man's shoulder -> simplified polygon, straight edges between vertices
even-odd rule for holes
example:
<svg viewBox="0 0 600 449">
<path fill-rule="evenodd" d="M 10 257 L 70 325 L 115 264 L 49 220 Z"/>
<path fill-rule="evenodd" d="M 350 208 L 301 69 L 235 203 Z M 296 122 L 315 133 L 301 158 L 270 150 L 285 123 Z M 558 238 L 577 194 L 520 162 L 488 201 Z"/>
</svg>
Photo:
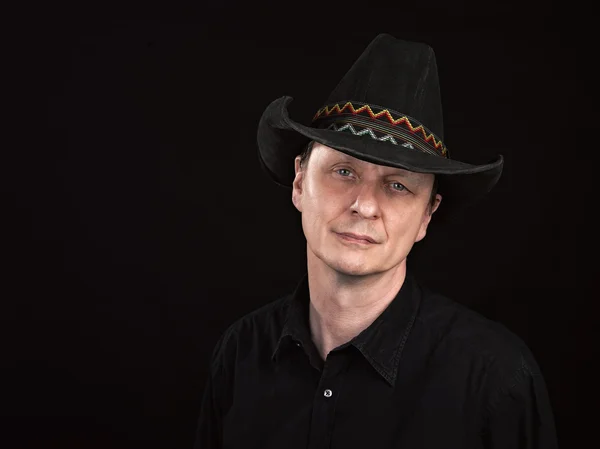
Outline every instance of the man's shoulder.
<svg viewBox="0 0 600 449">
<path fill-rule="evenodd" d="M 422 288 L 423 294 L 422 307 L 418 317 L 419 322 L 424 330 L 435 342 L 436 347 L 442 347 L 453 354 L 456 361 L 460 360 L 472 362 L 476 358 L 491 371 L 495 372 L 502 377 L 516 375 L 519 371 L 524 371 L 531 375 L 539 375 L 539 367 L 530 349 L 523 339 L 504 324 L 494 320 L 455 300 L 426 288 Z"/>
<path fill-rule="evenodd" d="M 278 296 L 262 305 L 240 316 L 232 321 L 221 334 L 215 346 L 213 356 L 213 360 L 220 358 L 219 354 L 224 355 L 228 360 L 233 352 L 238 352 L 247 346 L 249 350 L 254 343 L 263 344 L 263 347 L 267 347 L 276 342 L 280 335 L 285 321 L 288 304 L 292 292 Z"/>
<path fill-rule="evenodd" d="M 284 323 L 286 318 L 288 303 L 291 298 L 292 292 L 273 298 L 267 299 L 267 302 L 257 307 L 235 319 L 230 326 L 231 331 L 243 337 L 253 332 L 257 329 L 266 330 L 273 328 L 280 330 Z"/>
</svg>

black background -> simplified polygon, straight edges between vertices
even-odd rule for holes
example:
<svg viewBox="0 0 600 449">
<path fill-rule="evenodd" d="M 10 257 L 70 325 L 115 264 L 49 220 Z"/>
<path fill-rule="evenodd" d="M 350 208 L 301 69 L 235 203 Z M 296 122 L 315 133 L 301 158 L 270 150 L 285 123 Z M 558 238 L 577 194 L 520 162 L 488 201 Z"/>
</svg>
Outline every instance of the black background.
<svg viewBox="0 0 600 449">
<path fill-rule="evenodd" d="M 510 328 L 530 346 L 544 373 L 555 414 L 561 447 L 575 447 L 594 426 L 595 314 L 597 276 L 592 242 L 595 187 L 591 167 L 598 147 L 591 86 L 583 81 L 595 57 L 591 14 L 585 5 L 540 3 L 385 3 L 373 1 L 356 3 L 326 2 L 143 4 L 22 4 L 5 43 L 14 61 L 4 66 L 16 77 L 6 85 L 17 100 L 10 113 L 18 139 L 5 145 L 3 171 L 4 217 L 2 323 L 5 362 L 1 417 L 15 448 L 191 448 L 210 352 L 217 338 L 233 320 L 292 289 L 306 268 L 305 241 L 289 191 L 272 184 L 257 164 L 256 125 L 265 106 L 280 95 L 293 95 L 292 117 L 307 123 L 367 44 L 380 32 L 430 44 L 436 52 L 444 108 L 445 140 L 453 157 L 475 163 L 489 162 L 498 153 L 505 155 L 505 174 L 486 200 L 443 229 L 433 223 L 425 240 L 414 247 L 408 263 L 422 282 Z"/>
</svg>

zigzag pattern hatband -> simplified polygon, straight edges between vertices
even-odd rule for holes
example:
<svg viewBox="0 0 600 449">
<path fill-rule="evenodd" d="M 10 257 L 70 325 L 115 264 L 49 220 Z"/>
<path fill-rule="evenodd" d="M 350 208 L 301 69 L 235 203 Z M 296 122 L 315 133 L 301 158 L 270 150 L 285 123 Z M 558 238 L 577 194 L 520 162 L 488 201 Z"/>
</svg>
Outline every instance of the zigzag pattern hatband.
<svg viewBox="0 0 600 449">
<path fill-rule="evenodd" d="M 442 157 L 449 158 L 448 150 L 437 136 L 416 120 L 408 116 L 389 109 L 363 103 L 346 101 L 339 103 L 326 105 L 319 109 L 313 118 L 313 122 L 316 127 L 330 129 L 343 132 L 350 132 L 356 135 L 367 135 L 376 140 L 389 142 L 394 144 L 418 149 L 427 153 L 434 154 Z"/>
</svg>

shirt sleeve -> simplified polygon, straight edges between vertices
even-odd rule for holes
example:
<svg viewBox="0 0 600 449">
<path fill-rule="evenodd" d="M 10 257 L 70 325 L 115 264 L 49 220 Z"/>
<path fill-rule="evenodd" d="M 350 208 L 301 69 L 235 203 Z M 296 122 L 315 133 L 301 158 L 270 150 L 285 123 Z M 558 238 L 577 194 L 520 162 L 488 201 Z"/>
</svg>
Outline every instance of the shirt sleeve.
<svg viewBox="0 0 600 449">
<path fill-rule="evenodd" d="M 487 422 L 483 436 L 485 449 L 558 449 L 558 445 L 553 414 L 545 382 L 540 372 L 534 369 L 523 358 L 523 363 L 516 373 L 504 387 L 498 390 L 493 402 L 489 406 L 487 412 Z M 533 365 L 537 367 L 534 361 Z"/>
<path fill-rule="evenodd" d="M 222 448 L 222 415 L 219 397 L 220 397 L 219 386 L 221 385 L 222 371 L 222 353 L 221 349 L 223 345 L 224 334 L 216 344 L 213 351 L 211 359 L 210 367 L 201 402 L 199 417 L 193 449 L 218 449 Z"/>
</svg>

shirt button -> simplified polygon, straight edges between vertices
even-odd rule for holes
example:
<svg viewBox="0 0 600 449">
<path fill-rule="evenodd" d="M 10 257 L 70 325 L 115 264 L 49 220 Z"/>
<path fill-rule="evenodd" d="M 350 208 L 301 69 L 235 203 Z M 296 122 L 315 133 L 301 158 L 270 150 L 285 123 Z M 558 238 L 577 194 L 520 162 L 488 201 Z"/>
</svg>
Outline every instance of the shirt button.
<svg viewBox="0 0 600 449">
<path fill-rule="evenodd" d="M 324 396 L 327 397 L 331 397 L 332 395 L 332 391 L 330 389 L 326 389 L 325 391 L 324 389 Z"/>
</svg>

